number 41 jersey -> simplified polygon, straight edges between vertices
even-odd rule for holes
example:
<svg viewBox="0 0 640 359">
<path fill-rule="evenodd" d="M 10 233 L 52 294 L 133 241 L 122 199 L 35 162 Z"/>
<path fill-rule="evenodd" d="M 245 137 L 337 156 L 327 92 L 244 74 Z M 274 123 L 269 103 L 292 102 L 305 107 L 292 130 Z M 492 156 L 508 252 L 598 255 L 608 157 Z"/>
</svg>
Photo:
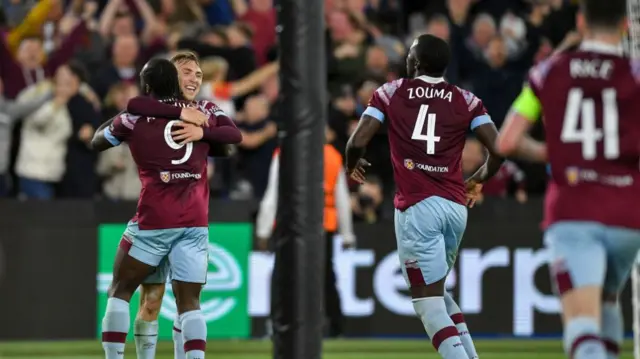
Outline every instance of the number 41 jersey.
<svg viewBox="0 0 640 359">
<path fill-rule="evenodd" d="M 137 222 L 141 230 L 192 227 L 208 227 L 209 189 L 207 178 L 207 157 L 209 150 L 209 144 L 201 141 L 180 145 L 173 140 L 171 132 L 176 129 L 172 126 L 180 121 L 161 118 L 141 117 L 124 112 L 115 118 L 106 135 L 112 144 L 117 144 L 122 141 L 126 141 L 137 166 L 142 187 L 136 214 L 132 221 Z M 188 103 L 179 101 L 174 104 L 185 108 Z M 210 116 L 210 126 L 215 126 Z"/>
<path fill-rule="evenodd" d="M 551 173 L 551 178 L 545 203 L 545 224 L 550 225 L 559 221 L 589 221 L 598 222 L 606 225 L 640 229 L 640 174 L 639 170 L 640 150 L 640 63 L 624 58 L 620 48 L 596 42 L 584 42 L 579 51 L 559 55 L 539 64 L 530 71 L 529 85 L 540 102 L 542 109 Z"/>
<path fill-rule="evenodd" d="M 428 197 L 437 196 L 462 204 L 466 204 L 465 189 L 461 167 L 461 157 L 468 129 L 492 122 L 480 99 L 471 93 L 447 83 L 441 78 L 421 76 L 414 79 L 401 79 L 387 83 L 376 90 L 364 113 L 388 124 L 388 137 L 396 186 L 395 207 L 402 211 Z"/>
</svg>

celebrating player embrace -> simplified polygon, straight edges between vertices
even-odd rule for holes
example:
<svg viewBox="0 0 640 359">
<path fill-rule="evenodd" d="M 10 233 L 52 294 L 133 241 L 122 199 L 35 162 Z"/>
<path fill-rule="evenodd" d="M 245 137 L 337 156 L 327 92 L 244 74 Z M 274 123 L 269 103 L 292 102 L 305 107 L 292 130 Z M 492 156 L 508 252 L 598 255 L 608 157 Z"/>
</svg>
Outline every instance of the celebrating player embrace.
<svg viewBox="0 0 640 359">
<path fill-rule="evenodd" d="M 161 271 L 168 260 L 179 316 L 179 321 L 187 359 L 203 358 L 206 345 L 206 324 L 199 307 L 199 297 L 202 284 L 206 282 L 208 243 L 208 208 L 209 190 L 206 174 L 207 156 L 212 145 L 222 143 L 237 143 L 241 141 L 241 135 L 235 127 L 231 129 L 217 127 L 218 118 L 224 114 L 214 106 L 205 110 L 208 129 L 200 130 L 200 141 L 193 142 L 198 136 L 180 143 L 176 142 L 172 134 L 183 109 L 188 107 L 189 103 L 177 100 L 181 94 L 176 66 L 168 60 L 153 59 L 141 71 L 141 83 L 145 93 L 153 98 L 150 104 L 172 104 L 173 113 L 163 117 L 136 116 L 129 113 L 122 113 L 100 127 L 92 142 L 95 149 L 101 151 L 126 141 L 138 166 L 142 187 L 137 213 L 127 226 L 121 248 L 114 264 L 114 277 L 110 287 L 106 313 L 104 318 L 102 339 L 107 359 L 122 358 L 124 354 L 124 344 L 129 328 L 129 302 L 137 287 L 157 269 L 162 281 L 167 275 Z"/>
<path fill-rule="evenodd" d="M 478 357 L 459 307 L 444 289 L 445 280 L 455 261 L 467 220 L 467 210 L 465 206 L 470 198 L 472 204 L 479 186 L 498 171 L 504 160 L 495 154 L 494 143 L 498 133 L 481 100 L 469 92 L 447 83 L 442 77 L 449 63 L 450 51 L 445 41 L 430 35 L 422 35 L 413 42 L 407 60 L 407 69 L 411 79 L 390 82 L 377 89 L 347 145 L 347 166 L 349 175 L 355 180 L 363 181 L 365 167 L 369 164 L 362 159 L 367 144 L 385 121 L 388 125 L 389 141 L 396 185 L 395 206 L 395 230 L 402 271 L 411 291 L 414 307 L 437 351 L 446 359 L 472 359 Z M 465 184 L 461 171 L 461 157 L 467 132 L 472 129 L 490 153 L 489 160 Z"/>
<path fill-rule="evenodd" d="M 551 175 L 545 202 L 545 244 L 551 252 L 550 271 L 562 304 L 564 328 L 564 347 L 568 358 L 583 359 L 618 358 L 623 336 L 623 321 L 617 297 L 627 280 L 640 246 L 640 203 L 637 198 L 640 188 L 640 123 L 637 118 L 640 108 L 640 62 L 623 57 L 622 35 L 627 23 L 625 0 L 583 0 L 577 23 L 585 38 L 578 51 L 554 56 L 531 69 L 529 83 L 516 101 L 500 133 L 497 145 L 501 152 L 550 163 Z M 527 129 L 543 115 L 547 144 L 539 143 L 526 136 Z"/>
</svg>

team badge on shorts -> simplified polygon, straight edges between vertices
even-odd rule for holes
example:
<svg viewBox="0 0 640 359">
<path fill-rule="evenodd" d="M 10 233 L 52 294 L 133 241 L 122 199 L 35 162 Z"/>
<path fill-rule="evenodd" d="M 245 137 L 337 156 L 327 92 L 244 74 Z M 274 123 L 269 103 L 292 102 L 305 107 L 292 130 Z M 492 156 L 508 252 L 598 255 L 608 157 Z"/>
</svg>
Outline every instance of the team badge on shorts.
<svg viewBox="0 0 640 359">
<path fill-rule="evenodd" d="M 412 170 L 415 168 L 415 164 L 412 159 L 405 159 L 404 161 L 404 165 L 407 169 Z"/>
<path fill-rule="evenodd" d="M 162 182 L 167 183 L 170 181 L 170 172 L 168 171 L 161 171 L 160 174 L 160 178 Z"/>
</svg>

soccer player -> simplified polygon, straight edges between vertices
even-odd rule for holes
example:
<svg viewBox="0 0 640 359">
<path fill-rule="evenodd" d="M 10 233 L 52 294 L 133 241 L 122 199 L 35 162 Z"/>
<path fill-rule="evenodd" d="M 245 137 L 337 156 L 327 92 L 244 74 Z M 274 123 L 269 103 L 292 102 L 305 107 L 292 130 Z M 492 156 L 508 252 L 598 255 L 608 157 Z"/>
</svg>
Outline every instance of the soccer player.
<svg viewBox="0 0 640 359">
<path fill-rule="evenodd" d="M 395 217 L 396 240 L 403 274 L 410 288 L 414 307 L 435 347 L 442 357 L 448 359 L 478 358 L 476 351 L 460 309 L 444 288 L 445 280 L 455 261 L 467 220 L 467 203 L 471 206 L 480 186 L 498 171 L 503 161 L 494 148 L 497 131 L 481 100 L 471 93 L 445 82 L 442 77 L 449 63 L 450 51 L 446 42 L 432 35 L 420 35 L 412 44 L 406 63 L 410 79 L 400 79 L 385 84 L 376 90 L 355 131 L 348 142 L 346 157 L 348 174 L 355 180 L 362 182 L 367 162 L 362 159 L 367 144 L 385 121 L 388 126 L 388 135 L 395 180 L 397 188 L 394 203 L 396 208 Z M 467 132 L 471 129 L 491 154 L 485 164 L 464 183 L 461 169 L 461 158 Z"/>
<path fill-rule="evenodd" d="M 140 292 L 140 304 L 134 325 L 134 335 L 138 359 L 155 359 L 158 330 L 158 318 L 165 290 L 165 285 L 169 271 L 169 263 L 165 262 L 158 269 L 143 282 Z M 177 67 L 182 99 L 190 102 L 194 101 L 196 96 L 199 92 L 202 82 L 202 71 L 199 65 L 199 59 L 194 53 L 185 51 L 176 53 L 170 60 Z M 156 117 L 176 116 L 177 110 L 173 105 L 164 105 L 150 98 L 135 98 L 130 101 L 128 108 L 129 114 Z M 189 122 L 174 123 L 173 140 L 180 142 L 193 142 L 201 139 L 204 131 L 202 127 Z M 175 317 L 173 328 L 174 352 L 176 359 L 184 359 L 184 353 L 179 315 Z M 216 127 L 225 126 L 232 126 L 231 132 L 236 131 L 233 121 L 217 109 L 217 120 Z M 222 143 L 215 144 L 211 142 L 210 155 L 225 156 L 225 150 Z M 217 107 L 208 101 L 200 101 L 193 104 L 202 109 L 210 110 Z M 191 114 L 185 114 L 180 117 L 186 121 L 197 122 L 197 118 L 191 121 Z"/>
<path fill-rule="evenodd" d="M 150 274 L 164 261 L 169 260 L 173 287 L 177 304 L 185 350 L 187 359 L 203 358 L 206 345 L 206 323 L 199 309 L 199 297 L 202 285 L 206 281 L 208 242 L 208 206 L 209 190 L 206 178 L 206 162 L 211 143 L 220 142 L 219 135 L 225 131 L 213 131 L 203 137 L 207 141 L 202 141 L 179 144 L 171 137 L 172 128 L 180 114 L 187 105 L 176 100 L 180 93 L 176 66 L 167 60 L 153 59 L 141 71 L 141 82 L 145 93 L 158 100 L 176 104 L 176 113 L 166 118 L 139 117 L 126 113 L 122 113 L 101 126 L 94 137 L 92 144 L 96 150 L 103 151 L 126 140 L 138 167 L 143 186 L 136 215 L 129 223 L 123 236 L 129 238 L 130 248 L 124 248 L 116 258 L 114 265 L 114 277 L 109 290 L 109 298 L 103 324 L 103 345 L 107 359 L 122 358 L 124 354 L 124 345 L 129 327 L 129 302 L 133 293 L 146 277 Z M 235 137 L 227 139 L 228 143 L 237 143 L 242 140 L 240 132 L 236 129 Z M 210 110 L 208 121 L 210 127 L 215 126 L 216 116 Z"/>
<path fill-rule="evenodd" d="M 640 108 L 640 62 L 623 57 L 622 36 L 626 21 L 626 0 L 583 0 L 576 22 L 584 39 L 578 50 L 554 56 L 531 69 L 528 84 L 516 100 L 498 138 L 497 147 L 500 152 L 550 164 L 550 179 L 545 200 L 545 244 L 551 255 L 550 272 L 562 305 L 564 332 L 564 348 L 568 357 L 578 359 L 618 358 L 623 336 L 623 325 L 618 296 L 627 280 L 640 246 L 640 203 L 637 198 L 640 187 L 640 125 L 636 119 Z M 547 144 L 533 141 L 526 133 L 542 114 L 544 121 Z"/>
</svg>

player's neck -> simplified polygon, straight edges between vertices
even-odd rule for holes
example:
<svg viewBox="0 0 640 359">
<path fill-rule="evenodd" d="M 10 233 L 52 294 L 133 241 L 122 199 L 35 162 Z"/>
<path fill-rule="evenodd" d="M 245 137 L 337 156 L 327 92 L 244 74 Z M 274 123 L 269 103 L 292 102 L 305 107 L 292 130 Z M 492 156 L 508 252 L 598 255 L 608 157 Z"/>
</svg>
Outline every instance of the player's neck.
<svg viewBox="0 0 640 359">
<path fill-rule="evenodd" d="M 622 44 L 622 40 L 619 34 L 611 32 L 601 31 L 592 31 L 584 37 L 586 41 L 605 44 L 613 46 L 619 46 Z"/>
</svg>

